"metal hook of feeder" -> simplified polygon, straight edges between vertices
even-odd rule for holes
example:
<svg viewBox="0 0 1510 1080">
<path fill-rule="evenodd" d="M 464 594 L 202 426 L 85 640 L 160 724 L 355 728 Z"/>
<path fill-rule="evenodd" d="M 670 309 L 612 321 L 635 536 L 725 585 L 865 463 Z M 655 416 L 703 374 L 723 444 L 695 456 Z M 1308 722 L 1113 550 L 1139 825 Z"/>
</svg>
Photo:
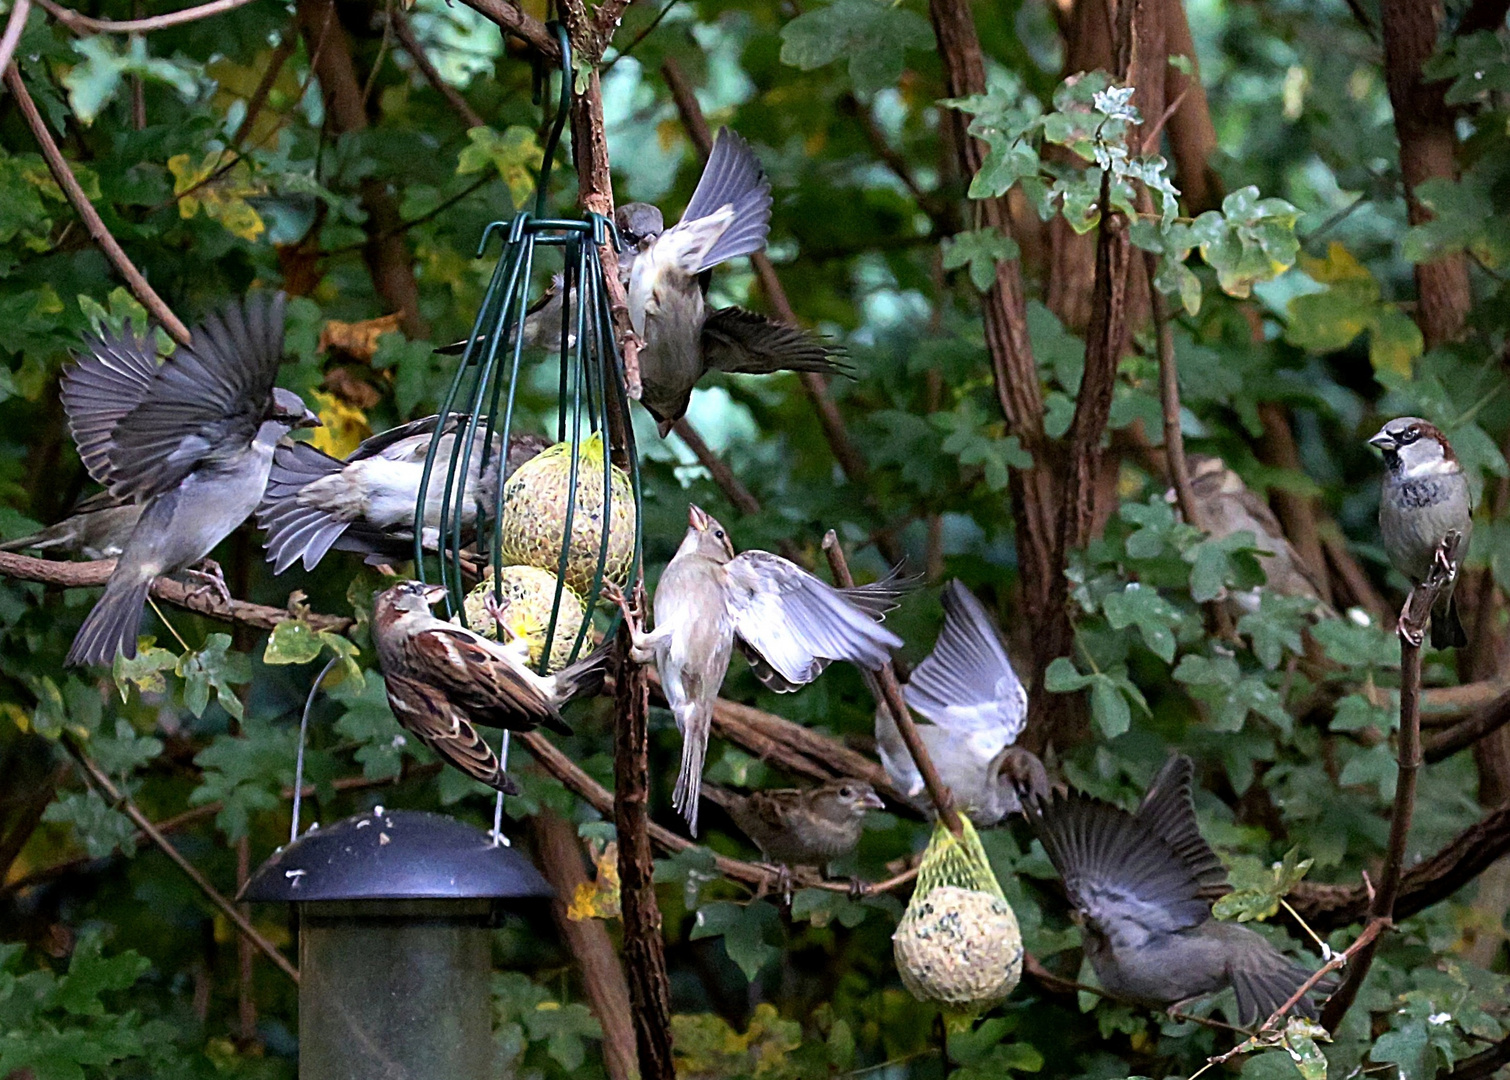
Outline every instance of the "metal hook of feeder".
<svg viewBox="0 0 1510 1080">
<path fill-rule="evenodd" d="M 564 24 L 554 19 L 545 28 L 556 37 L 560 52 L 560 72 L 561 82 L 556 112 L 546 144 L 536 191 L 534 216 L 544 218 L 554 156 L 558 146 L 571 105 L 574 75 L 573 60 L 569 36 Z M 540 87 L 546 83 L 543 65 L 536 65 L 536 101 L 540 100 Z"/>
</svg>

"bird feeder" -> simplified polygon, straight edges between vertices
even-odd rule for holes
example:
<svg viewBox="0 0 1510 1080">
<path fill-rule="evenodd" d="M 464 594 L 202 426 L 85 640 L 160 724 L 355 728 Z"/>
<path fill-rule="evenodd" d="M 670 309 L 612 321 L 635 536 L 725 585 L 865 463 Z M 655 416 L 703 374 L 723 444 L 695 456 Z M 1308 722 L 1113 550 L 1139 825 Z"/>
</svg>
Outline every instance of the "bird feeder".
<svg viewBox="0 0 1510 1080">
<path fill-rule="evenodd" d="M 490 930 L 501 914 L 534 908 L 553 895 L 550 886 L 523 856 L 472 827 L 439 814 L 378 808 L 325 828 L 315 828 L 277 852 L 248 880 L 238 900 L 294 903 L 299 924 L 299 1077 L 303 1080 L 401 1080 L 412 1078 L 470 1080 L 492 1076 L 494 1057 L 490 1001 Z"/>
<path fill-rule="evenodd" d="M 623 362 L 615 337 L 600 247 L 619 238 L 612 222 L 597 213 L 580 220 L 544 216 L 551 166 L 570 107 L 573 76 L 570 42 L 563 26 L 550 23 L 561 50 L 559 101 L 545 149 L 534 207 L 486 226 L 477 253 L 481 258 L 496 233 L 504 244 L 460 361 L 440 408 L 440 428 L 455 421 L 457 434 L 447 457 L 433 440 L 422 476 L 414 529 L 416 577 L 427 580 L 424 513 L 432 483 L 442 483 L 441 520 L 437 544 L 439 582 L 447 587 L 446 616 L 468 621 L 466 579 L 487 566 L 495 600 L 503 603 L 505 565 L 518 561 L 518 545 L 505 540 L 504 525 L 510 500 L 521 499 L 520 484 L 496 483 L 490 505 L 476 507 L 475 528 L 463 529 L 470 516 L 462 495 L 474 453 L 483 455 L 481 472 L 487 473 L 490 457 L 505 456 L 514 425 L 529 318 L 544 319 L 532 306 L 537 251 L 561 250 L 559 322 L 547 335 L 559 349 L 557 445 L 547 452 L 557 482 L 553 494 L 562 505 L 551 510 L 561 533 L 544 552 L 535 544 L 533 567 L 554 574 L 553 591 L 537 663 L 541 673 L 576 659 L 590 642 L 592 620 L 609 568 L 632 581 L 640 561 L 640 482 Z M 601 482 L 584 474 L 588 468 L 602 471 Z M 583 536 L 593 539 L 584 559 Z M 537 66 L 537 92 L 545 79 Z M 579 602 L 587 617 L 575 617 Z"/>
</svg>

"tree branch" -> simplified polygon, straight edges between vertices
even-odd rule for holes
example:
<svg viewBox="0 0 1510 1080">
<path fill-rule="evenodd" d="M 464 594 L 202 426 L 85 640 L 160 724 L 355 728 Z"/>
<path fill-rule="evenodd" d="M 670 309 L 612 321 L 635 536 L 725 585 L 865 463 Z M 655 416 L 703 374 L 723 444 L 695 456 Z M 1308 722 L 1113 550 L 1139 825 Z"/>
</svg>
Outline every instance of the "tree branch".
<svg viewBox="0 0 1510 1080">
<path fill-rule="evenodd" d="M 502 31 L 523 41 L 548 61 L 558 62 L 560 58 L 560 49 L 554 37 L 548 33 L 543 22 L 526 13 L 510 0 L 462 0 L 465 4 L 499 26 Z"/>
<path fill-rule="evenodd" d="M 1451 530 L 1438 548 L 1433 566 L 1425 582 L 1411 590 L 1397 625 L 1401 648 L 1400 720 L 1398 742 L 1398 775 L 1388 845 L 1369 912 L 1371 923 L 1389 924 L 1394 920 L 1421 764 L 1420 734 L 1421 650 L 1424 631 L 1439 595 L 1455 581 L 1456 556 L 1463 536 Z M 1323 1007 L 1322 1024 L 1330 1031 L 1336 1031 L 1352 1004 L 1370 968 L 1376 947 L 1372 942 L 1359 951 L 1343 983 Z"/>
<path fill-rule="evenodd" d="M 401 5 L 388 8 L 388 17 L 402 46 L 431 87 L 441 95 L 469 128 L 487 126 L 486 121 L 472 107 L 460 91 L 445 81 L 429 58 L 422 44 L 415 36 Z"/>
<path fill-rule="evenodd" d="M 100 33 L 144 33 L 179 25 L 222 14 L 245 5 L 252 0 L 213 0 L 209 3 L 167 14 L 132 20 L 103 20 L 90 17 L 61 5 L 52 0 L 37 0 L 38 4 L 51 16 L 77 33 L 89 34 Z"/>
<path fill-rule="evenodd" d="M 3 34 L 0 38 L 0 71 L 8 70 L 16 48 L 25 29 L 31 6 L 31 0 L 14 0 Z"/>
<path fill-rule="evenodd" d="M 167 839 L 141 811 L 130 797 L 117 789 L 108 776 L 82 749 L 71 736 L 65 735 L 62 740 L 65 747 L 109 802 L 117 806 L 169 857 L 232 924 L 243 937 L 265 955 L 297 984 L 299 980 L 299 972 L 277 948 L 255 929 L 236 906 L 213 886 Z"/>
<path fill-rule="evenodd" d="M 151 593 L 155 597 L 180 608 L 223 621 L 267 629 L 271 629 L 280 623 L 300 616 L 291 610 L 237 600 L 226 602 L 216 595 L 167 577 L 159 577 L 153 583 Z M 116 565 L 116 560 L 69 562 L 38 559 L 10 552 L 0 552 L 0 577 L 72 588 L 103 586 L 107 582 Z M 343 633 L 353 625 L 353 619 L 310 612 L 302 617 L 315 629 Z"/>
<path fill-rule="evenodd" d="M 1510 722 L 1510 691 L 1504 691 L 1493 701 L 1465 720 L 1434 735 L 1425 742 L 1423 750 L 1424 759 L 1428 764 L 1443 760 L 1481 740 Z"/>
<path fill-rule="evenodd" d="M 169 308 L 127 256 L 107 227 L 81 187 L 54 140 L 27 89 L 16 65 L 12 62 L 5 68 L 4 78 L 37 142 L 50 171 L 85 225 L 90 236 L 125 280 L 132 293 L 154 318 L 180 343 L 187 344 L 191 341 L 189 330 Z"/>
</svg>

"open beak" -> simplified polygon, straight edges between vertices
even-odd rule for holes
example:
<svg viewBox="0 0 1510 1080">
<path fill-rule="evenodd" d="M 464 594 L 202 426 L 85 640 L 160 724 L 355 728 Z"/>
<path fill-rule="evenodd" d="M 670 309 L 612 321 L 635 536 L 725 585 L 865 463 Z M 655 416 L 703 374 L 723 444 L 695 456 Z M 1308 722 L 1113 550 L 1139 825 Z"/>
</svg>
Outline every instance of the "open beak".
<svg viewBox="0 0 1510 1080">
<path fill-rule="evenodd" d="M 447 594 L 447 588 L 443 585 L 437 584 L 427 585 L 424 589 L 423 596 L 427 604 L 432 606 L 444 599 Z"/>
<path fill-rule="evenodd" d="M 699 507 L 694 504 L 689 504 L 689 525 L 701 532 L 706 531 L 711 520 L 710 516 Z"/>
<path fill-rule="evenodd" d="M 1393 436 L 1388 433 L 1386 429 L 1382 429 L 1367 441 L 1369 444 L 1383 450 L 1396 449 L 1396 442 Z"/>
</svg>

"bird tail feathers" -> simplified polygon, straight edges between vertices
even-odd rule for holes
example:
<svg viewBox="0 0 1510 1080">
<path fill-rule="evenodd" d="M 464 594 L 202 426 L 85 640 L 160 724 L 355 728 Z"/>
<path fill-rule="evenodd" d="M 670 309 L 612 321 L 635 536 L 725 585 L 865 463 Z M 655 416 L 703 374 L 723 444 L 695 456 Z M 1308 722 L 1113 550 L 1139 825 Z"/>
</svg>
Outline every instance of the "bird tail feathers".
<svg viewBox="0 0 1510 1080">
<path fill-rule="evenodd" d="M 673 796 L 673 806 L 687 821 L 690 835 L 697 836 L 699 801 L 699 795 L 711 721 L 711 703 L 692 703 L 691 713 L 682 727 L 683 739 L 681 765 Z"/>
<path fill-rule="evenodd" d="M 732 305 L 712 312 L 703 325 L 703 348 L 708 367 L 731 373 L 768 374 L 784 370 L 853 376 L 853 367 L 848 363 L 842 346 L 828 344 L 823 338 L 802 328 L 776 322 L 764 316 Z"/>
<path fill-rule="evenodd" d="M 74 640 L 66 661 L 70 665 L 112 665 L 118 650 L 127 660 L 135 657 L 142 613 L 152 578 L 116 573 L 108 581 L 104 593 L 86 618 Z"/>
<path fill-rule="evenodd" d="M 1290 998 L 1309 977 L 1309 973 L 1276 949 L 1263 942 L 1263 948 L 1239 950 L 1231 968 L 1231 980 L 1236 995 L 1240 1025 L 1247 1027 L 1263 1022 Z M 1292 1014 L 1313 1020 L 1319 1015 L 1316 1005 L 1309 993 L 1292 1007 Z M 1336 988 L 1334 982 L 1324 980 L 1315 989 L 1316 993 L 1325 994 Z"/>
<path fill-rule="evenodd" d="M 344 535 L 351 522 L 339 520 L 327 509 L 301 503 L 298 496 L 311 483 L 340 471 L 345 464 L 306 443 L 288 443 L 277 447 L 263 500 L 257 510 L 257 525 L 267 531 L 266 548 L 277 575 L 302 558 L 306 570 L 313 570 L 332 546 Z"/>
<path fill-rule="evenodd" d="M 561 704 L 580 696 L 593 696 L 600 692 L 604 684 L 608 669 L 612 663 L 613 649 L 609 644 L 603 644 L 586 657 L 561 670 L 555 677 L 558 696 Z"/>
<path fill-rule="evenodd" d="M 1432 616 L 1430 628 L 1432 648 L 1440 650 L 1464 647 L 1468 645 L 1468 638 L 1460 618 L 1454 595 L 1450 594 L 1445 603 L 1439 602 Z"/>
</svg>

